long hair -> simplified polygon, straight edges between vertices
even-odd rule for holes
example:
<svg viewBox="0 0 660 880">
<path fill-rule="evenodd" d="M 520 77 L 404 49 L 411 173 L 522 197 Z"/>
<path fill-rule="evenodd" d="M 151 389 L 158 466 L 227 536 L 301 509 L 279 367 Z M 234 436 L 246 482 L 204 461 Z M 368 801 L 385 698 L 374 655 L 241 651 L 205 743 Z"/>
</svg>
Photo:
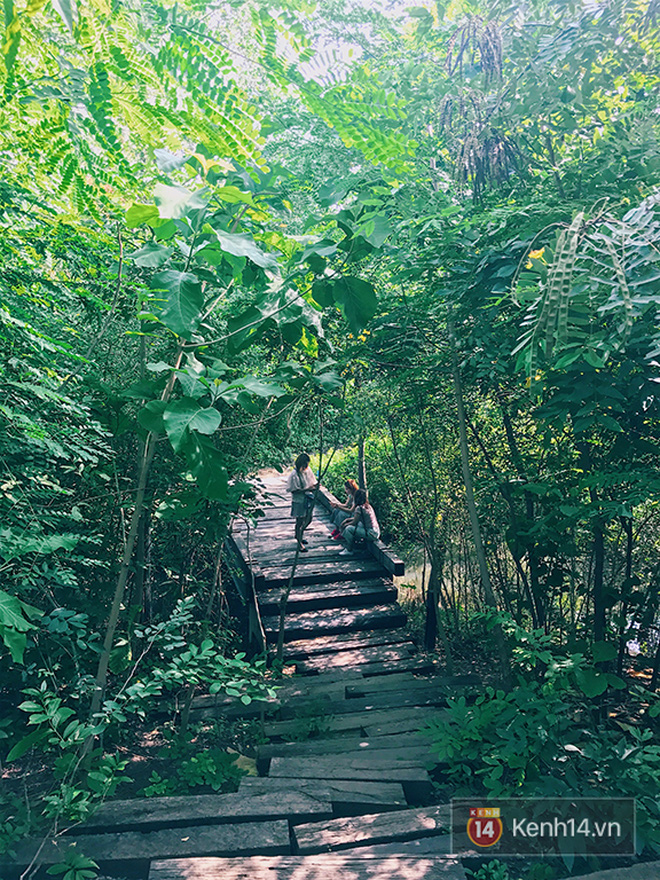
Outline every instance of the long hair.
<svg viewBox="0 0 660 880">
<path fill-rule="evenodd" d="M 305 453 L 301 453 L 295 460 L 295 469 L 299 472 L 307 468 L 311 460 L 309 455 Z"/>
<path fill-rule="evenodd" d="M 358 489 L 355 493 L 354 498 L 356 506 L 369 505 L 367 494 L 366 490 Z"/>
<path fill-rule="evenodd" d="M 357 483 L 354 479 L 347 479 L 344 484 L 347 491 L 348 491 L 354 496 L 357 491 L 358 491 L 359 487 Z"/>
</svg>

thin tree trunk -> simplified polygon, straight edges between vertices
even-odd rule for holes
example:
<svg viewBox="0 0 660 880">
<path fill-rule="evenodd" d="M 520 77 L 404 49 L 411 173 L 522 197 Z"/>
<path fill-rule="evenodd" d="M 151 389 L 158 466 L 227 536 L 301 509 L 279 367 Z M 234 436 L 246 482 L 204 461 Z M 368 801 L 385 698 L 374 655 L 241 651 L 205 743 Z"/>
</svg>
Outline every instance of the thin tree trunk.
<svg viewBox="0 0 660 880">
<path fill-rule="evenodd" d="M 359 435 L 358 442 L 358 480 L 359 488 L 366 491 L 368 486 L 367 481 L 366 467 L 365 450 L 365 434 L 363 430 L 361 430 Z"/>
<path fill-rule="evenodd" d="M 497 611 L 497 603 L 490 579 L 475 499 L 469 460 L 469 451 L 467 437 L 466 421 L 459 367 L 453 328 L 453 320 L 450 312 L 448 318 L 448 327 L 451 346 L 454 387 L 457 410 L 462 471 L 465 487 L 465 494 L 477 559 L 486 603 L 492 610 Z M 493 629 L 503 682 L 508 682 L 510 674 L 507 648 L 501 627 L 498 622 Z"/>
<path fill-rule="evenodd" d="M 141 458 L 135 504 L 123 553 L 101 653 L 99 659 L 89 714 L 91 722 L 101 707 L 112 648 L 138 532 L 138 528 L 144 507 L 147 482 L 157 443 L 157 436 L 151 432 L 146 437 Z M 183 356 L 183 342 L 179 346 L 170 378 L 161 396 L 162 401 L 169 400 L 175 383 L 176 371 L 179 367 Z M 91 738 L 88 738 L 83 747 L 87 755 L 91 747 Z"/>
<path fill-rule="evenodd" d="M 633 538 L 633 516 L 628 517 L 621 517 L 621 524 L 626 536 L 626 547 L 624 587 L 627 597 L 632 585 L 632 570 L 634 539 Z M 622 601 L 621 615 L 621 619 L 619 627 L 619 644 L 617 662 L 617 673 L 621 675 L 624 661 L 626 642 L 627 621 L 629 606 L 627 598 Z"/>
</svg>

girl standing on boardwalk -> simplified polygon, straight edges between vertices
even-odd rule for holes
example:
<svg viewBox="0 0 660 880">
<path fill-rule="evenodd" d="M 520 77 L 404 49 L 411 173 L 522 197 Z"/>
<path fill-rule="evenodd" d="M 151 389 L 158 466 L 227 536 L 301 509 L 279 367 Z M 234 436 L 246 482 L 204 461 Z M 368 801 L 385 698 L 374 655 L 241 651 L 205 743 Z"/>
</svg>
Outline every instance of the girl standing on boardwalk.
<svg viewBox="0 0 660 880">
<path fill-rule="evenodd" d="M 287 491 L 292 494 L 292 501 L 290 515 L 296 519 L 295 534 L 299 552 L 307 552 L 306 542 L 303 537 L 304 531 L 310 523 L 312 518 L 314 501 L 310 491 L 316 488 L 316 480 L 309 466 L 310 458 L 306 453 L 301 453 L 295 461 L 295 470 L 290 474 L 287 484 Z"/>
<path fill-rule="evenodd" d="M 373 507 L 369 504 L 366 491 L 358 489 L 355 495 L 355 513 L 344 529 L 344 536 L 348 547 L 340 552 L 340 556 L 352 555 L 353 549 L 356 539 L 370 539 L 375 540 L 380 537 L 380 528 Z"/>
</svg>

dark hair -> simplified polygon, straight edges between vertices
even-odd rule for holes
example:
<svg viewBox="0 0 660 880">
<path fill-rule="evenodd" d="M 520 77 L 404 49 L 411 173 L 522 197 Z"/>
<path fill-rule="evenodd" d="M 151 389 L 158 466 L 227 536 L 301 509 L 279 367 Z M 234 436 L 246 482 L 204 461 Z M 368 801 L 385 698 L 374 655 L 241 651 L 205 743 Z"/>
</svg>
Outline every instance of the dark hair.
<svg viewBox="0 0 660 880">
<path fill-rule="evenodd" d="M 354 498 L 356 506 L 360 506 L 369 503 L 366 490 L 358 489 L 355 493 Z"/>
<path fill-rule="evenodd" d="M 357 482 L 353 479 L 346 479 L 344 484 L 346 488 L 350 492 L 354 495 L 359 489 Z"/>
<path fill-rule="evenodd" d="M 295 467 L 297 471 L 303 470 L 309 465 L 310 461 L 310 456 L 305 453 L 301 453 L 295 461 Z"/>
</svg>

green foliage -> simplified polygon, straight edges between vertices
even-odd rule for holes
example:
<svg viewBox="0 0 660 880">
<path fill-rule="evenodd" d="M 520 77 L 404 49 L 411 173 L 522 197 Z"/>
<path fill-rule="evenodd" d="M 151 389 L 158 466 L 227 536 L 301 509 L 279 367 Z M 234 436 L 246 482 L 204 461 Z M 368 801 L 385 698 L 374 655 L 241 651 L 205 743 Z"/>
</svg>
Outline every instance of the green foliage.
<svg viewBox="0 0 660 880">
<path fill-rule="evenodd" d="M 98 876 L 97 872 L 99 867 L 97 863 L 87 857 L 83 853 L 70 849 L 66 854 L 64 861 L 53 865 L 48 868 L 46 873 L 57 876 L 62 874 L 62 880 L 93 880 Z"/>
<path fill-rule="evenodd" d="M 236 762 L 241 756 L 218 747 L 201 750 L 197 749 L 193 743 L 184 746 L 172 747 L 166 750 L 165 757 L 176 761 L 176 768 L 171 776 L 164 778 L 156 771 L 152 771 L 149 783 L 141 792 L 146 797 L 162 796 L 178 794 L 187 794 L 201 788 L 211 789 L 215 792 L 230 792 L 237 791 L 241 779 L 249 772 Z"/>
<path fill-rule="evenodd" d="M 515 686 L 508 692 L 487 686 L 471 705 L 462 697 L 447 699 L 449 718 L 431 728 L 432 748 L 439 761 L 448 763 L 447 777 L 458 796 L 523 797 L 632 797 L 636 799 L 638 813 L 637 850 L 660 851 L 660 840 L 656 832 L 660 805 L 651 791 L 653 779 L 660 765 L 660 752 L 651 731 L 620 723 L 603 728 L 584 697 L 584 677 L 589 667 L 584 656 L 551 650 L 549 639 L 541 633 L 527 635 L 517 654 L 522 671 Z"/>
<path fill-rule="evenodd" d="M 492 860 L 476 870 L 467 869 L 467 875 L 473 880 L 511 880 L 511 875 L 507 865 L 497 860 Z"/>
</svg>

